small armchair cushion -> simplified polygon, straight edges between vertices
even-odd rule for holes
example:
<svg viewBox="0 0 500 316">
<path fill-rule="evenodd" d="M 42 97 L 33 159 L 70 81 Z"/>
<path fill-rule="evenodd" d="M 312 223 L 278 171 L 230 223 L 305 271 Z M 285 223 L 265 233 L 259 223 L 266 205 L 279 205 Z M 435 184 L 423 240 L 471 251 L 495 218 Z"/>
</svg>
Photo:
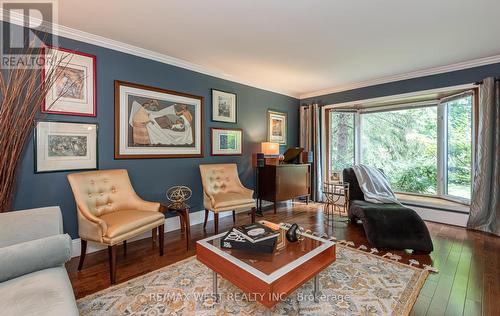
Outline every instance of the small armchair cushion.
<svg viewBox="0 0 500 316">
<path fill-rule="evenodd" d="M 136 230 L 142 227 L 147 227 L 151 224 L 164 221 L 164 217 L 163 213 L 159 212 L 144 211 L 138 210 L 126 210 L 107 214 L 100 216 L 100 219 L 104 220 L 108 228 L 106 232 L 105 236 L 111 239 L 119 236 Z"/>
<path fill-rule="evenodd" d="M 65 234 L 61 234 L 30 241 L 29 241 L 6 247 L 0 248 L 0 283 L 32 272 L 49 268 L 61 266 L 71 258 L 71 239 L 69 235 Z"/>
<path fill-rule="evenodd" d="M 254 199 L 252 197 L 252 192 L 240 191 L 242 192 L 230 192 L 214 194 L 213 197 L 214 201 L 213 208 L 216 209 L 229 207 L 247 204 L 254 203 Z"/>
</svg>

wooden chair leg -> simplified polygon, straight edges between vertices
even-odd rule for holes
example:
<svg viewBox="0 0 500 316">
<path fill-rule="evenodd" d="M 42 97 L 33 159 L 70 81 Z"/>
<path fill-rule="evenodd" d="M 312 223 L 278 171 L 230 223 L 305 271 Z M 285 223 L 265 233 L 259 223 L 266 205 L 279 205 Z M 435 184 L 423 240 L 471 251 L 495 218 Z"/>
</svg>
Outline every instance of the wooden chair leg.
<svg viewBox="0 0 500 316">
<path fill-rule="evenodd" d="M 81 254 L 79 260 L 78 271 L 81 271 L 83 266 L 84 261 L 86 253 L 87 245 L 87 241 L 82 239 L 81 240 Z"/>
<path fill-rule="evenodd" d="M 206 208 L 205 210 L 204 224 L 203 227 L 205 229 L 207 224 L 209 212 Z"/>
<path fill-rule="evenodd" d="M 255 223 L 256 209 L 255 207 L 252 207 L 251 212 L 251 219 L 252 223 Z"/>
<path fill-rule="evenodd" d="M 234 209 L 232 212 L 233 220 L 233 225 L 236 221 L 236 214 Z"/>
<path fill-rule="evenodd" d="M 127 253 L 127 242 L 125 239 L 123 242 L 123 253 L 125 257 Z"/>
<path fill-rule="evenodd" d="M 116 282 L 116 245 L 112 245 L 114 246 L 108 246 L 109 265 L 110 271 L 110 278 L 111 284 L 115 284 Z"/>
<path fill-rule="evenodd" d="M 186 238 L 186 244 L 187 250 L 189 250 L 190 238 L 190 224 L 189 213 L 188 209 L 186 209 L 184 215 L 184 224 L 186 228 L 185 230 Z"/>
<path fill-rule="evenodd" d="M 156 244 L 157 234 L 157 229 L 156 227 L 152 229 L 152 236 L 153 248 L 155 244 Z"/>
<path fill-rule="evenodd" d="M 214 220 L 215 234 L 218 234 L 218 225 L 219 215 L 218 213 L 214 213 Z"/>
<path fill-rule="evenodd" d="M 163 256 L 164 252 L 164 224 L 158 227 L 159 235 L 159 248 L 160 256 Z"/>
</svg>

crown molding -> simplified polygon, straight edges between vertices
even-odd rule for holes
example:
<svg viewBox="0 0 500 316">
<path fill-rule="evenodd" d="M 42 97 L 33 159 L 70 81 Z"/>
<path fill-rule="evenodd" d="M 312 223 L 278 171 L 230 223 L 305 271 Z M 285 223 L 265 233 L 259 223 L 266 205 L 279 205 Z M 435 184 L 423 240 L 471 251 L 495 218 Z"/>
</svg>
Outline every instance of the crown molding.
<svg viewBox="0 0 500 316">
<path fill-rule="evenodd" d="M 33 22 L 37 22 L 51 30 L 54 35 L 68 38 L 74 40 L 102 47 L 148 59 L 207 75 L 241 84 L 268 91 L 300 99 L 304 99 L 314 97 L 356 89 L 382 84 L 421 77 L 449 72 L 482 66 L 496 63 L 500 63 L 500 55 L 496 55 L 457 63 L 400 74 L 394 75 L 332 87 L 307 93 L 299 94 L 262 86 L 255 82 L 248 81 L 232 76 L 221 71 L 207 67 L 174 57 L 118 41 L 94 34 L 79 30 L 55 23 L 46 22 L 35 18 L 31 18 Z M 18 25 L 23 26 L 24 16 L 15 12 L 11 12 L 11 21 L 5 21 Z M 0 8 L 0 20 L 4 21 L 4 10 Z"/>
<path fill-rule="evenodd" d="M 424 69 L 411 72 L 383 77 L 371 80 L 362 81 L 354 83 L 342 85 L 303 94 L 300 95 L 300 100 L 304 99 L 314 97 L 351 90 L 377 85 L 399 81 L 433 75 L 455 71 L 467 69 L 491 64 L 500 63 L 500 55 L 496 55 L 477 59 L 437 67 Z"/>
<path fill-rule="evenodd" d="M 288 96 L 299 99 L 299 94 L 263 86 L 257 83 L 237 78 L 222 71 L 210 68 L 181 59 L 129 44 L 101 36 L 76 29 L 55 23 L 45 21 L 35 18 L 31 18 L 32 21 L 37 23 L 48 30 L 50 29 L 52 34 L 74 40 L 102 47 L 148 59 L 196 72 L 218 78 L 260 89 Z M 4 10 L 0 8 L 0 20 L 22 26 L 24 22 L 24 15 L 14 12 L 10 12 L 11 16 L 10 21 L 4 21 Z"/>
</svg>

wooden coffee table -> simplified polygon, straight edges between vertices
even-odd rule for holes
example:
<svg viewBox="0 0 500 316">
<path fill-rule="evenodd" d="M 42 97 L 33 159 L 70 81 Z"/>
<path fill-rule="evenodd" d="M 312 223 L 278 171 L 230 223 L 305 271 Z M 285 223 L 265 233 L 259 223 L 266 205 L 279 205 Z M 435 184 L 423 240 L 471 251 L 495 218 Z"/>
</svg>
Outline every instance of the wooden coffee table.
<svg viewBox="0 0 500 316">
<path fill-rule="evenodd" d="M 314 296 L 316 300 L 319 289 L 319 273 L 335 261 L 335 244 L 331 241 L 307 234 L 302 234 L 303 239 L 295 243 L 288 242 L 284 236 L 283 229 L 273 254 L 247 252 L 239 250 L 221 248 L 221 240 L 227 233 L 223 233 L 198 241 L 196 245 L 197 259 L 213 271 L 213 290 L 216 298 L 218 297 L 217 288 L 217 276 L 220 275 L 238 287 L 246 294 L 270 309 L 307 281 L 314 278 Z"/>
</svg>

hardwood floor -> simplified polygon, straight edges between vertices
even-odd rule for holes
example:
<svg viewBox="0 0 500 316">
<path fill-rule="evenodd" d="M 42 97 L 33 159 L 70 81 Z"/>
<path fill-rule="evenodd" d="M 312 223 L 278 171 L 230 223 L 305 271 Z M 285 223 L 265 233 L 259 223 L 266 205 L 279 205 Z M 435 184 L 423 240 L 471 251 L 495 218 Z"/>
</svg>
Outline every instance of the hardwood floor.
<svg viewBox="0 0 500 316">
<path fill-rule="evenodd" d="M 427 222 L 434 244 L 434 250 L 431 255 L 412 255 L 404 251 L 390 251 L 403 257 L 402 261 L 407 263 L 409 259 L 415 259 L 422 263 L 431 264 L 439 269 L 439 274 L 430 274 L 413 308 L 412 315 L 500 315 L 500 238 L 494 236 L 457 227 Z M 213 225 L 209 223 L 205 232 L 201 224 L 191 226 L 190 250 L 186 251 L 185 235 L 179 231 L 165 233 L 165 255 L 160 257 L 150 238 L 134 242 L 128 243 L 126 256 L 123 252 L 123 246 L 118 246 L 116 280 L 120 283 L 189 257 L 195 255 L 195 241 L 213 234 Z M 295 222 L 308 229 L 334 236 L 338 239 L 352 240 L 357 247 L 362 244 L 368 246 L 362 227 L 355 224 L 338 222 L 328 225 L 324 222 L 321 204 L 311 203 L 307 206 L 301 203 L 295 203 L 293 207 L 281 207 L 277 214 L 272 214 L 272 210 L 264 212 L 264 219 L 276 222 Z M 78 258 L 74 258 L 66 265 L 76 297 L 80 298 L 106 288 L 110 287 L 107 250 L 88 254 L 81 272 L 77 272 Z M 232 216 L 219 219 L 219 232 L 232 228 Z M 237 224 L 250 223 L 250 216 L 245 213 L 241 213 L 236 216 Z"/>
</svg>

